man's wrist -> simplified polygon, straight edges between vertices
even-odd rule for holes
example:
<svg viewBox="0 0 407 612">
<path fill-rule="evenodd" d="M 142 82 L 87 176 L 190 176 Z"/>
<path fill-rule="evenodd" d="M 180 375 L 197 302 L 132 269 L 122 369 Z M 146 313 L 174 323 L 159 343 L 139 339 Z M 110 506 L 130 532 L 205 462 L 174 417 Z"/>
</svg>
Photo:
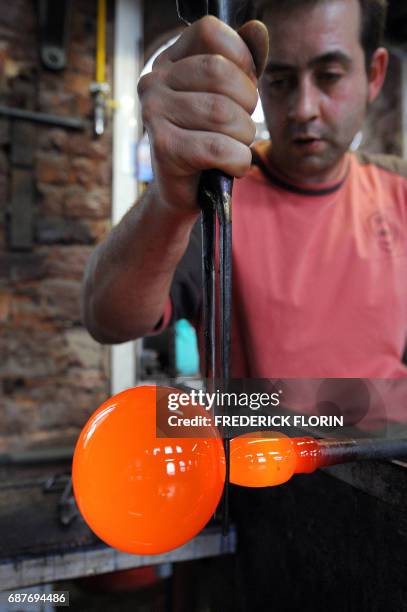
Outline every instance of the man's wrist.
<svg viewBox="0 0 407 612">
<path fill-rule="evenodd" d="M 187 204 L 183 205 L 180 203 L 176 205 L 166 200 L 161 194 L 157 184 L 153 181 L 149 186 L 150 198 L 150 205 L 154 206 L 158 214 L 170 222 L 182 225 L 194 225 L 200 213 L 199 207 L 192 204 L 191 205 Z"/>
</svg>

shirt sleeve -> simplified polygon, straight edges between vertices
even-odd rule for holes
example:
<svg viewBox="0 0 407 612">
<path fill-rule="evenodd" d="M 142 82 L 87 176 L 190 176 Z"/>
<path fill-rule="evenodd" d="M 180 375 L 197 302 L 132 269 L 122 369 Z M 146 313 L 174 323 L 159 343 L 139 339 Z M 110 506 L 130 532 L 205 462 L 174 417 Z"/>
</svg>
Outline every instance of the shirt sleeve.
<svg viewBox="0 0 407 612">
<path fill-rule="evenodd" d="M 198 220 L 192 229 L 188 246 L 176 269 L 170 289 L 170 294 L 165 307 L 163 315 L 155 327 L 149 335 L 154 335 L 162 332 L 169 325 L 180 319 L 186 319 L 196 326 L 200 317 L 202 306 L 202 282 L 201 259 L 201 244 L 202 244 L 200 219 Z"/>
</svg>

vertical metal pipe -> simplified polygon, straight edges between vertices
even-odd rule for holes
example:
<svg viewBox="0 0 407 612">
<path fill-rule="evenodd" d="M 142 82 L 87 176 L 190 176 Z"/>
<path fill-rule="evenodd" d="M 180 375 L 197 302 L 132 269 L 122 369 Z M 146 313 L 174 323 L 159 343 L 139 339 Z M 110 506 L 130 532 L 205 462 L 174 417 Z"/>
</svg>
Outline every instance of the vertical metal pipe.
<svg viewBox="0 0 407 612">
<path fill-rule="evenodd" d="M 106 0 L 98 0 L 97 23 L 97 40 L 96 63 L 96 83 L 105 83 L 105 77 L 106 45 Z"/>
<path fill-rule="evenodd" d="M 217 378 L 222 384 L 222 388 L 227 387 L 230 375 L 230 368 L 232 277 L 232 208 L 231 203 L 233 178 L 215 169 L 203 172 L 200 187 L 200 197 L 202 212 L 203 252 L 203 293 L 205 352 L 205 378 L 214 391 Z M 187 24 L 208 14 L 216 16 L 225 23 L 236 29 L 246 21 L 249 4 L 248 0 L 188 0 L 177 0 L 177 8 L 179 16 Z M 216 235 L 216 214 L 219 222 L 219 287 L 220 341 L 218 340 L 216 330 L 216 281 L 214 272 Z M 223 503 L 223 530 L 226 535 L 228 528 L 228 495 L 230 464 L 230 445 L 226 435 L 225 440 L 226 473 Z"/>
</svg>

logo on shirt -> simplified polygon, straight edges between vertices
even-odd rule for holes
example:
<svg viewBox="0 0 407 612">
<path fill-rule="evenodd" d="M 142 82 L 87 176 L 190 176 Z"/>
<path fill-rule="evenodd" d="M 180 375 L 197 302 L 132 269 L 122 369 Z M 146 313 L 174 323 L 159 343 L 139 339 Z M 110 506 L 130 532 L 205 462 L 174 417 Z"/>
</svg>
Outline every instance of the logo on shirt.
<svg viewBox="0 0 407 612">
<path fill-rule="evenodd" d="M 387 253 L 389 255 L 395 255 L 400 254 L 403 244 L 402 233 L 400 228 L 400 224 L 397 220 L 396 215 L 390 210 L 385 211 L 377 211 L 373 213 L 368 217 L 367 222 L 368 233 L 373 236 L 377 245 L 381 252 Z"/>
</svg>

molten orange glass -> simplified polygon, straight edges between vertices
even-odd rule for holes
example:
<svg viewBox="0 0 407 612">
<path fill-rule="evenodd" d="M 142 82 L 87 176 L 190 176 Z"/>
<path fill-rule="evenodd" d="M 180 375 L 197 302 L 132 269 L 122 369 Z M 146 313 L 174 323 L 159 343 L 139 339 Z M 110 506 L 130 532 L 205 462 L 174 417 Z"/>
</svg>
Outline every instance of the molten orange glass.
<svg viewBox="0 0 407 612">
<path fill-rule="evenodd" d="M 140 386 L 123 392 L 107 400 L 91 417 L 81 433 L 76 446 L 73 463 L 73 487 L 78 506 L 89 527 L 108 544 L 126 552 L 138 554 L 155 554 L 168 551 L 185 543 L 197 534 L 211 518 L 221 498 L 225 479 L 225 459 L 222 440 L 209 418 L 209 425 L 184 432 L 197 438 L 182 437 L 176 438 L 156 437 L 156 417 L 165 419 L 157 422 L 164 424 L 168 414 L 168 395 L 180 392 L 174 389 Z M 274 432 L 262 432 L 258 434 L 246 434 L 231 440 L 230 482 L 243 486 L 258 487 L 278 485 L 289 480 L 294 473 L 311 472 L 322 464 L 321 447 L 317 441 L 309 438 L 292 439 Z M 198 406 L 187 406 L 177 409 L 176 415 L 208 417 L 208 413 Z M 165 410 L 156 410 L 156 400 L 163 403 Z"/>
<path fill-rule="evenodd" d="M 278 485 L 288 481 L 295 473 L 309 473 L 321 466 L 321 451 L 319 443 L 315 440 L 310 438 L 289 438 L 283 434 L 265 431 L 257 434 L 244 434 L 230 441 L 230 479 L 232 483 L 249 487 L 262 487 Z"/>
<path fill-rule="evenodd" d="M 73 463 L 73 487 L 78 506 L 89 527 L 107 544 L 126 552 L 140 554 L 155 554 L 168 551 L 187 542 L 204 527 L 216 509 L 222 493 L 225 476 L 224 453 L 222 443 L 214 428 L 208 428 L 208 438 L 156 438 L 156 387 L 144 386 L 125 391 L 109 399 L 92 415 L 82 431 L 76 446 Z M 160 393 L 173 393 L 174 389 L 160 389 Z"/>
</svg>

